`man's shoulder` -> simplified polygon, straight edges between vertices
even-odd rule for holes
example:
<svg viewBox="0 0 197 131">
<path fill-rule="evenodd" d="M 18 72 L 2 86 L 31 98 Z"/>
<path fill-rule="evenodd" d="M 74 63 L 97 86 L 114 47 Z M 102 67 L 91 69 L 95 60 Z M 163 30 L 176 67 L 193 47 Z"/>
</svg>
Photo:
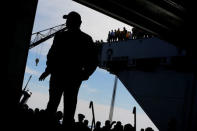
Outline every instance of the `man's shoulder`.
<svg viewBox="0 0 197 131">
<path fill-rule="evenodd" d="M 65 32 L 59 32 L 55 35 L 56 39 L 62 39 L 63 38 L 64 39 L 70 37 L 68 38 L 73 38 L 74 37 L 78 38 L 78 40 L 93 41 L 92 37 L 88 34 L 82 31 L 72 32 L 72 33 L 68 31 L 63 31 Z"/>
<path fill-rule="evenodd" d="M 60 31 L 62 32 L 57 32 L 54 37 L 56 38 L 60 38 L 64 36 L 66 36 L 64 35 L 68 33 L 65 31 Z"/>
<path fill-rule="evenodd" d="M 81 36 L 84 38 L 92 40 L 92 37 L 88 34 L 82 31 L 81 32 Z"/>
</svg>

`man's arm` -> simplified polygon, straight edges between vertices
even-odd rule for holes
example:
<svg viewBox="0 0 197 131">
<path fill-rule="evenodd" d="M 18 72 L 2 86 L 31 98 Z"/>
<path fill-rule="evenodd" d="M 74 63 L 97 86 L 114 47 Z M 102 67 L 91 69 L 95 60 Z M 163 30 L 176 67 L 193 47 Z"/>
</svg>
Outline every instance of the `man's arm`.
<svg viewBox="0 0 197 131">
<path fill-rule="evenodd" d="M 95 44 L 94 44 L 92 39 L 90 39 L 89 44 L 90 48 L 89 49 L 89 53 L 91 54 L 88 54 L 88 59 L 86 65 L 84 66 L 84 70 L 85 74 L 84 74 L 86 79 L 84 80 L 87 80 L 88 79 L 90 75 L 92 75 L 95 70 L 96 70 L 98 63 L 98 49 L 97 49 Z"/>
<path fill-rule="evenodd" d="M 45 80 L 45 78 L 51 73 L 47 72 L 43 72 L 41 76 L 39 77 L 39 81 L 41 81 Z"/>
<path fill-rule="evenodd" d="M 54 59 L 54 55 L 56 50 L 57 36 L 58 35 L 55 35 L 52 46 L 51 47 L 49 50 L 48 54 L 47 55 L 46 67 L 45 72 L 43 72 L 41 76 L 39 78 L 40 81 L 44 80 L 51 72 L 51 66 Z"/>
<path fill-rule="evenodd" d="M 116 122 L 117 121 L 113 121 L 110 125 L 111 128 Z"/>
</svg>

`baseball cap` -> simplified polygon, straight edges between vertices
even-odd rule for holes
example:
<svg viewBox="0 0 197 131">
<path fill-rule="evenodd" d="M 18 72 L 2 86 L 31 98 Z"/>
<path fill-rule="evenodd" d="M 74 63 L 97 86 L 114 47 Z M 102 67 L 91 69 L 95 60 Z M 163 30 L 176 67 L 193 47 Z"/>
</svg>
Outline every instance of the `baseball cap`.
<svg viewBox="0 0 197 131">
<path fill-rule="evenodd" d="M 84 119 L 86 117 L 82 114 L 78 114 L 78 117 L 82 119 Z"/>
<path fill-rule="evenodd" d="M 63 19 L 70 19 L 76 21 L 81 21 L 81 17 L 77 12 L 73 11 L 68 14 L 66 15 L 63 15 Z"/>
</svg>

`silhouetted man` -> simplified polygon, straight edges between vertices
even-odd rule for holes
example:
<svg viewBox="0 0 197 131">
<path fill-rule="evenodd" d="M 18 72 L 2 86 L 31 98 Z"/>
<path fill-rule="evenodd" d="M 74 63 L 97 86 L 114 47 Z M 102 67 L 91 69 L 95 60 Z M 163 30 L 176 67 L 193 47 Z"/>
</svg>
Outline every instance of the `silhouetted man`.
<svg viewBox="0 0 197 131">
<path fill-rule="evenodd" d="M 81 17 L 77 12 L 71 12 L 67 15 L 64 15 L 62 18 L 67 19 L 66 24 L 67 30 L 56 34 L 54 38 L 53 44 L 47 55 L 47 67 L 44 73 L 40 76 L 39 80 L 44 80 L 51 73 L 50 81 L 49 96 L 49 101 L 46 109 L 50 114 L 54 114 L 56 112 L 61 99 L 62 94 L 64 93 L 64 113 L 63 124 L 67 126 L 71 126 L 73 124 L 72 119 L 74 122 L 74 116 L 77 100 L 78 91 L 83 80 L 88 80 L 89 76 L 94 72 L 97 66 L 97 52 L 91 37 L 80 30 L 80 26 L 82 22 Z"/>
<path fill-rule="evenodd" d="M 81 131 L 91 131 L 91 130 L 88 126 L 89 121 L 88 120 L 84 120 L 84 129 Z"/>
<path fill-rule="evenodd" d="M 106 120 L 105 122 L 105 126 L 102 127 L 102 131 L 111 131 L 111 129 L 114 123 L 115 125 L 116 122 L 114 120 L 111 124 L 109 120 Z"/>
<path fill-rule="evenodd" d="M 98 122 L 97 120 L 96 125 L 93 131 L 101 131 L 102 130 L 101 126 L 101 122 L 99 120 Z"/>
<path fill-rule="evenodd" d="M 82 130 L 84 128 L 84 124 L 83 121 L 85 117 L 83 114 L 78 114 L 78 122 L 75 123 L 76 128 L 75 126 L 76 131 Z"/>
<path fill-rule="evenodd" d="M 123 127 L 121 122 L 119 120 L 114 127 L 113 130 L 114 131 L 123 131 Z"/>
</svg>

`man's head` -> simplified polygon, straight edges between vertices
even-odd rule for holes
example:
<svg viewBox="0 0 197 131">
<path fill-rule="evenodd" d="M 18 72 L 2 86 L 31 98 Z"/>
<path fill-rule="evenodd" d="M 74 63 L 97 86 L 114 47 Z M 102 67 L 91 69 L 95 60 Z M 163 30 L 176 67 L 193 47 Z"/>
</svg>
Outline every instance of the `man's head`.
<svg viewBox="0 0 197 131">
<path fill-rule="evenodd" d="M 81 122 L 84 120 L 85 116 L 82 114 L 78 114 L 78 121 Z"/>
<path fill-rule="evenodd" d="M 96 125 L 97 128 L 101 126 L 101 122 L 99 120 L 98 122 L 97 120 Z"/>
<path fill-rule="evenodd" d="M 84 125 L 88 126 L 89 121 L 88 120 L 84 120 Z"/>
<path fill-rule="evenodd" d="M 105 126 L 110 126 L 110 121 L 108 120 L 105 121 Z"/>
<path fill-rule="evenodd" d="M 80 28 L 81 22 L 82 24 L 81 17 L 77 12 L 73 11 L 71 12 L 67 15 L 64 15 L 63 18 L 66 19 L 67 19 L 66 24 L 67 28 L 72 30 L 73 28 L 75 30 Z"/>
</svg>

